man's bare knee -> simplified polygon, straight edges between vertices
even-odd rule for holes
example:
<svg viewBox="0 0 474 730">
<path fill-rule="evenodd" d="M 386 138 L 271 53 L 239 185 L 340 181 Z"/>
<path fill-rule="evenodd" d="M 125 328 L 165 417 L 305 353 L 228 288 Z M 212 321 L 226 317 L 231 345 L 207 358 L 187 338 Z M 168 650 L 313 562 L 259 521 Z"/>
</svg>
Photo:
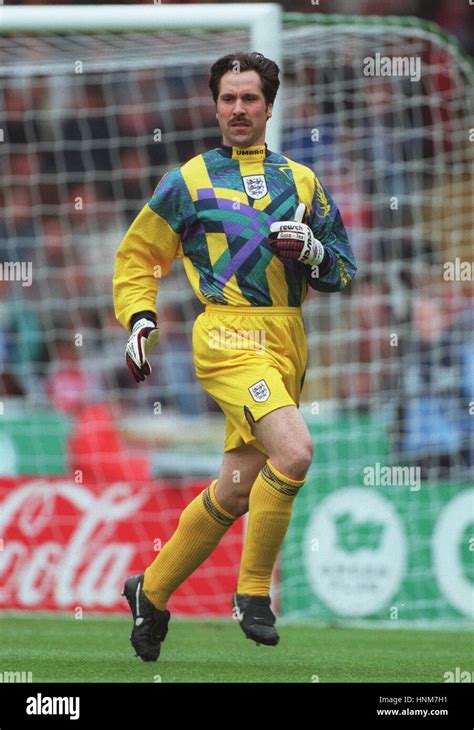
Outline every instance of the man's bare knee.
<svg viewBox="0 0 474 730">
<path fill-rule="evenodd" d="M 295 407 L 286 407 L 276 410 L 265 416 L 256 425 L 256 436 L 266 449 L 274 466 L 286 476 L 291 479 L 300 480 L 304 479 L 311 464 L 313 453 L 312 439 L 307 427 L 301 415 Z"/>
<path fill-rule="evenodd" d="M 291 479 L 300 480 L 304 479 L 311 465 L 313 454 L 313 447 L 310 440 L 299 444 L 292 449 L 288 449 L 287 452 L 276 454 L 272 462 L 280 471 Z"/>
</svg>

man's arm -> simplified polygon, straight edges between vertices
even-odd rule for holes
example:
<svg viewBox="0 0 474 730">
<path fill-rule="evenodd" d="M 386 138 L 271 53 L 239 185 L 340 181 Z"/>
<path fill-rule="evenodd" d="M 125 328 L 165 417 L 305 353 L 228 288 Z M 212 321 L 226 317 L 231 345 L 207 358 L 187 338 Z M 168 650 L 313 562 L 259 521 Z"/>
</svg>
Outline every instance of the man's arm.
<svg viewBox="0 0 474 730">
<path fill-rule="evenodd" d="M 180 172 L 176 169 L 166 174 L 159 183 L 152 197 L 134 220 L 123 239 L 116 255 L 113 282 L 113 292 L 115 312 L 117 318 L 129 332 L 138 320 L 145 317 L 156 324 L 157 313 L 155 304 L 159 279 L 167 274 L 174 259 L 182 256 L 180 234 L 183 227 L 183 213 L 186 207 L 183 201 L 183 182 Z"/>
<path fill-rule="evenodd" d="M 357 268 L 354 256 L 340 212 L 330 195 L 315 176 L 314 181 L 314 191 L 311 209 L 307 223 L 312 230 L 314 235 L 322 244 L 324 248 L 324 259 L 318 267 L 310 266 L 305 266 L 305 271 L 308 284 L 315 290 L 326 292 L 339 291 L 346 287 L 355 275 Z"/>
<path fill-rule="evenodd" d="M 144 207 L 132 224 L 124 237 L 116 256 L 113 284 L 115 313 L 117 318 L 131 333 L 125 349 L 127 366 L 136 382 L 144 381 L 151 372 L 151 366 L 147 358 L 159 341 L 160 335 L 155 304 L 158 288 L 158 280 L 167 274 L 174 258 L 182 256 L 181 235 L 184 225 L 184 217 L 189 207 L 189 197 L 179 170 L 173 170 L 162 178 L 151 199 Z"/>
</svg>

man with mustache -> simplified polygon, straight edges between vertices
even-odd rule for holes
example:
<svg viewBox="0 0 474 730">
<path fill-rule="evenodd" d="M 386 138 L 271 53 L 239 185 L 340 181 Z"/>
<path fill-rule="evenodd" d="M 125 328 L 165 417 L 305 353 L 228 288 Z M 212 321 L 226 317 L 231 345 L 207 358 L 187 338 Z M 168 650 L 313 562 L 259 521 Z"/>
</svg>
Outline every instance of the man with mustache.
<svg viewBox="0 0 474 730">
<path fill-rule="evenodd" d="M 123 588 L 134 618 L 131 642 L 143 661 L 156 661 L 169 626 L 168 600 L 177 587 L 207 559 L 233 522 L 248 511 L 248 522 L 237 587 L 232 600 L 233 612 L 246 636 L 259 644 L 276 645 L 279 639 L 271 606 L 270 589 L 272 572 L 290 520 L 293 501 L 303 486 L 313 455 L 312 439 L 298 407 L 306 369 L 307 347 L 301 308 L 309 287 L 326 292 L 342 290 L 357 271 L 340 212 L 311 169 L 268 149 L 264 137 L 279 85 L 279 66 L 259 53 L 233 53 L 219 59 L 212 65 L 209 84 L 216 107 L 216 118 L 222 132 L 222 146 L 194 157 L 181 167 L 168 172 L 129 229 L 117 253 L 114 286 L 116 316 L 131 334 L 126 349 L 127 363 L 136 381 L 143 381 L 152 370 L 147 358 L 160 339 L 155 303 L 158 281 L 155 270 L 166 276 L 174 259 L 181 257 L 192 288 L 206 309 L 195 321 L 193 329 L 194 361 L 198 380 L 226 414 L 226 429 L 223 463 L 218 477 L 183 510 L 176 531 L 143 575 L 130 577 Z M 212 333 L 223 330 L 227 333 L 260 332 L 254 352 L 225 337 L 218 347 Z"/>
</svg>

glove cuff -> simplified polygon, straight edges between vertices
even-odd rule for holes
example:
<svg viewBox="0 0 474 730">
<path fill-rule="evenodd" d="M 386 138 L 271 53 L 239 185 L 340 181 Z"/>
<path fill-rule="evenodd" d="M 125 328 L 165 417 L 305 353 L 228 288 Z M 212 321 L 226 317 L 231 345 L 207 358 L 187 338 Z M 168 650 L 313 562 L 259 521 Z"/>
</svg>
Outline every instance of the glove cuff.
<svg viewBox="0 0 474 730">
<path fill-rule="evenodd" d="M 133 315 L 130 320 L 130 327 L 131 331 L 132 331 L 136 323 L 142 319 L 145 319 L 153 323 L 156 328 L 157 322 L 155 313 L 151 311 L 142 311 Z"/>
<path fill-rule="evenodd" d="M 312 262 L 311 260 L 311 265 L 320 265 L 324 259 L 325 252 L 322 244 L 318 239 L 314 238 L 313 240 L 314 248 L 314 254 Z"/>
<path fill-rule="evenodd" d="M 134 334 L 140 330 L 144 328 L 150 329 L 158 329 L 156 325 L 153 321 L 145 317 L 136 321 L 134 325 L 132 330 L 132 334 Z"/>
</svg>

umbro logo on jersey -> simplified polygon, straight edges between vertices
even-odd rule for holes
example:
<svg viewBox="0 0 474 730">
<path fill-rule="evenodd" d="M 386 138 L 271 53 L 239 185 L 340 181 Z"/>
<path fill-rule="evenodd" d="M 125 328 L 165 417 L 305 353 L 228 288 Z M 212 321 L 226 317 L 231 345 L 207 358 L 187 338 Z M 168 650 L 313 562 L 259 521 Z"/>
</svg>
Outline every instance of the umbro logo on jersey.
<svg viewBox="0 0 474 730">
<path fill-rule="evenodd" d="M 268 193 L 267 186 L 265 176 L 262 174 L 255 175 L 250 175 L 242 176 L 242 178 L 247 195 L 253 199 L 257 200 L 263 198 Z"/>
<path fill-rule="evenodd" d="M 260 146 L 255 148 L 250 149 L 242 148 L 233 148 L 233 154 L 237 157 L 246 157 L 260 155 L 265 155 L 266 151 L 265 146 Z"/>
<path fill-rule="evenodd" d="M 144 619 L 142 617 L 138 617 L 135 621 L 135 625 L 138 626 L 139 626 L 143 623 Z"/>
</svg>

